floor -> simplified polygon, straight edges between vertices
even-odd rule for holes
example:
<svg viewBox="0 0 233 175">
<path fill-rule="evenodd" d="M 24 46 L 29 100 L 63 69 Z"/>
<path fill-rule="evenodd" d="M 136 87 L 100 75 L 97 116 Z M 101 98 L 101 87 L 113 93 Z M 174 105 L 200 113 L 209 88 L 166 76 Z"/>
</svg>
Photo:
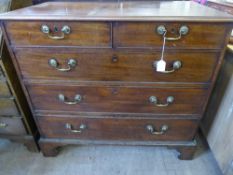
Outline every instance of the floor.
<svg viewBox="0 0 233 175">
<path fill-rule="evenodd" d="M 23 145 L 16 143 L 12 143 L 6 140 L 0 140 L 0 175 L 148 175 L 222 175 L 212 154 L 203 144 L 199 146 L 195 159 L 191 161 L 181 161 L 176 158 L 178 153 L 174 150 L 161 147 L 142 147 L 120 146 L 71 146 L 64 148 L 56 158 L 44 158 L 41 153 L 30 153 Z"/>
</svg>

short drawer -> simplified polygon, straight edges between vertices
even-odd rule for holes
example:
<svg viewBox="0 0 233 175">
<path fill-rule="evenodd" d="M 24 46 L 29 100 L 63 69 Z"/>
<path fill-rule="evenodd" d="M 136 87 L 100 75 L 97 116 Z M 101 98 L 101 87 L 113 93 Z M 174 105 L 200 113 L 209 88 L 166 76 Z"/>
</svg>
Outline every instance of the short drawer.
<svg viewBox="0 0 233 175">
<path fill-rule="evenodd" d="M 11 95 L 11 93 L 7 83 L 6 80 L 2 80 L 4 79 L 0 80 L 0 98 L 3 97 L 10 97 Z"/>
<path fill-rule="evenodd" d="M 114 26 L 114 39 L 115 37 L 114 43 L 116 47 L 123 48 L 127 47 L 138 48 L 150 48 L 157 47 L 161 48 L 163 41 L 163 33 L 159 34 L 157 31 L 159 30 L 158 26 L 163 26 L 167 32 L 165 36 L 171 38 L 171 41 L 167 40 L 166 44 L 166 48 L 181 48 L 188 49 L 192 48 L 207 49 L 219 49 L 224 45 L 225 33 L 229 30 L 226 25 L 211 24 L 195 23 L 162 23 L 144 22 L 138 23 L 140 22 L 117 22 Z M 188 27 L 187 34 L 181 35 L 181 38 L 179 40 L 180 31 L 182 26 Z"/>
<path fill-rule="evenodd" d="M 0 115 L 4 115 L 8 116 L 8 115 L 12 116 L 16 116 L 19 115 L 19 112 L 16 106 L 15 101 L 11 98 L 0 98 Z"/>
<path fill-rule="evenodd" d="M 39 112 L 45 110 L 58 111 L 66 113 L 71 112 L 103 112 L 126 113 L 142 113 L 165 114 L 202 114 L 203 108 L 207 95 L 207 89 L 195 88 L 179 88 L 173 87 L 169 88 L 165 86 L 158 88 L 158 85 L 154 87 L 130 87 L 100 86 L 68 85 L 64 86 L 63 84 L 51 85 L 31 84 L 26 86 L 29 92 L 34 109 Z"/>
<path fill-rule="evenodd" d="M 206 82 L 210 81 L 218 59 L 219 53 L 213 52 L 187 52 L 183 51 L 166 52 L 164 58 L 167 63 L 166 73 L 156 72 L 156 68 L 153 65 L 160 59 L 161 53 L 157 52 L 152 53 L 146 52 L 137 52 L 121 51 L 115 52 L 107 49 L 105 50 L 96 50 L 58 49 L 33 49 L 27 49 L 16 49 L 15 53 L 17 57 L 17 61 L 20 67 L 22 75 L 24 79 L 38 79 L 63 80 L 94 81 L 117 81 L 140 82 Z M 72 65 L 72 60 L 74 64 Z"/>
<path fill-rule="evenodd" d="M 37 119 L 41 132 L 41 137 L 54 138 L 77 139 L 100 140 L 108 140 L 141 141 L 184 141 L 193 139 L 196 130 L 198 126 L 198 121 L 196 120 L 160 119 L 156 120 L 150 119 L 124 119 L 102 118 L 83 118 L 71 117 L 65 116 L 67 117 L 38 117 Z"/>
<path fill-rule="evenodd" d="M 26 134 L 26 132 L 22 119 L 19 117 L 0 117 L 0 134 L 4 134 L 17 135 L 21 135 Z"/>
<path fill-rule="evenodd" d="M 68 46 L 91 47 L 111 47 L 111 24 L 106 22 L 46 22 L 19 22 L 13 21 L 15 22 L 6 22 L 5 25 L 10 41 L 11 45 L 29 45 L 27 46 L 36 45 L 61 46 Z M 47 33 L 45 32 L 47 28 Z"/>
</svg>

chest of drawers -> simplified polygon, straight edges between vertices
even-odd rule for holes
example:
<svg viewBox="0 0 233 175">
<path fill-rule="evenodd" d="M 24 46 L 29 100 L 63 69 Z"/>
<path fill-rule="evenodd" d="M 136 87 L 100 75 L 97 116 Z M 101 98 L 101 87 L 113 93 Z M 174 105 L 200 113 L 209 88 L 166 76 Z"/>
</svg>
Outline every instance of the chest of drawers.
<svg viewBox="0 0 233 175">
<path fill-rule="evenodd" d="M 41 149 L 45 156 L 56 156 L 58 147 L 70 144 L 93 144 L 156 145 L 178 148 L 181 159 L 191 159 L 194 153 L 196 144 L 195 135 L 204 112 L 220 66 L 233 21 L 232 16 L 199 5 L 192 2 L 151 2 L 99 3 L 51 2 L 16 11 L 0 16 L 5 37 L 16 70 L 20 79 L 41 135 L 40 142 Z M 165 44 L 164 59 L 166 63 L 166 69 L 158 72 L 158 62 L 161 57 L 163 44 Z"/>
<path fill-rule="evenodd" d="M 35 123 L 33 120 L 27 101 L 20 86 L 20 84 L 10 58 L 8 50 L 4 41 L 2 41 L 2 31 L 0 28 L 0 138 L 8 139 L 12 141 L 16 141 L 24 144 L 30 151 L 34 151 L 38 152 L 38 147 L 37 142 L 38 134 Z M 12 4 L 10 0 L 4 0 L 0 2 L 0 13 L 6 12 L 10 8 Z"/>
</svg>

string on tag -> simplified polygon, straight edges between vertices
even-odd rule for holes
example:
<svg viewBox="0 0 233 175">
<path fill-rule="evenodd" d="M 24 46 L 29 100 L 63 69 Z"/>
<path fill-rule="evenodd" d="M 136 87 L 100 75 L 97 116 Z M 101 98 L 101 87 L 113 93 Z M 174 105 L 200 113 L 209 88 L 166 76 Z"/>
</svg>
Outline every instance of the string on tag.
<svg viewBox="0 0 233 175">
<path fill-rule="evenodd" d="M 165 31 L 163 35 L 163 40 L 162 51 L 160 60 L 157 62 L 156 67 L 156 71 L 160 72 L 165 71 L 166 67 L 166 62 L 164 60 L 164 53 L 166 42 L 166 35 L 167 31 Z"/>
<path fill-rule="evenodd" d="M 164 60 L 164 53 L 166 42 L 166 32 L 168 31 L 165 31 L 163 37 L 163 44 L 162 49 L 161 60 Z"/>
</svg>

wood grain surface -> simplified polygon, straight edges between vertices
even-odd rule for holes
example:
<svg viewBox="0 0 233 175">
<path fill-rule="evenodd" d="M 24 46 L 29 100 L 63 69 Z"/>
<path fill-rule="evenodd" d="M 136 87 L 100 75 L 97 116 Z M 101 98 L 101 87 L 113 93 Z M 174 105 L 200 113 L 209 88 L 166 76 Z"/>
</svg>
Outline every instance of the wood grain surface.
<svg viewBox="0 0 233 175">
<path fill-rule="evenodd" d="M 97 142 L 105 140 L 105 143 L 113 143 L 118 141 L 122 144 L 128 141 L 135 144 L 158 145 L 160 141 L 178 149 L 181 159 L 191 159 L 195 150 L 196 142 L 193 140 L 213 87 L 221 64 L 224 51 L 232 26 L 233 20 L 232 16 L 200 5 L 193 2 L 157 2 L 126 2 L 122 3 L 110 2 L 94 2 L 90 3 L 86 2 L 75 3 L 69 2 L 46 3 L 1 15 L 3 33 L 8 45 L 14 65 L 37 124 L 42 135 L 40 145 L 45 156 L 53 156 L 57 154 L 56 148 L 67 144 L 78 143 L 82 139 L 89 143 L 93 140 Z M 164 25 L 167 31 L 166 37 L 176 37 L 171 41 L 166 42 L 164 58 L 167 62 L 167 69 L 171 69 L 174 61 L 179 59 L 182 63 L 182 67 L 178 70 L 171 74 L 163 74 L 155 72 L 152 64 L 161 57 L 161 50 L 163 37 L 156 32 L 159 25 Z M 58 61 L 58 68 L 66 68 L 68 58 L 77 60 L 77 66 L 69 72 L 61 72 L 47 64 L 52 57 Z M 52 39 L 41 31 L 41 24 L 49 25 L 51 36 L 62 36 L 61 29 L 65 24 L 71 27 L 71 34 L 65 34 L 64 39 L 58 40 Z M 169 129 L 166 134 L 154 138 L 144 127 L 151 123 L 158 131 L 163 124 L 169 125 Z M 81 123 L 85 123 L 88 127 L 81 135 L 71 134 L 69 129 L 63 127 L 67 123 L 71 124 L 73 129 L 78 129 Z M 165 107 L 159 107 L 149 101 L 150 96 L 156 96 L 159 104 L 166 104 L 169 96 L 174 97 L 174 101 Z M 187 34 L 179 37 L 179 28 L 184 25 L 189 29 Z M 75 95 L 81 95 L 81 100 L 76 104 L 65 104 L 65 102 L 74 102 Z M 63 101 L 59 97 L 64 96 Z"/>
<path fill-rule="evenodd" d="M 179 30 L 181 26 L 186 26 L 189 28 L 189 32 L 185 35 L 182 35 L 180 40 L 176 41 L 166 41 L 166 48 L 176 48 L 185 49 L 189 48 L 196 49 L 220 49 L 223 45 L 224 39 L 223 35 L 229 30 L 226 25 L 219 25 L 212 23 L 211 24 L 201 23 L 196 24 L 194 23 L 165 23 L 143 22 L 118 22 L 114 24 L 113 30 L 115 41 L 115 47 L 124 48 L 149 48 L 153 47 L 160 48 L 163 42 L 163 37 L 157 33 L 157 28 L 162 25 L 167 29 L 166 37 L 175 37 L 179 36 Z"/>
<path fill-rule="evenodd" d="M 91 47 L 111 47 L 111 24 L 106 22 L 69 22 L 65 21 L 57 22 L 17 22 L 9 22 L 5 23 L 6 30 L 8 31 L 9 36 L 11 45 L 16 45 L 20 46 L 24 45 L 31 46 L 36 45 L 40 45 L 53 46 L 51 45 L 60 46 L 64 46 L 64 45 L 68 46 Z M 46 25 L 50 28 L 52 36 L 61 36 L 61 30 L 63 26 L 68 25 L 71 30 L 70 34 L 65 35 L 64 39 L 60 40 L 54 40 L 49 38 L 47 34 L 44 34 L 41 30 L 41 25 Z M 56 29 L 53 28 L 57 28 L 57 33 Z"/>
<path fill-rule="evenodd" d="M 50 2 L 37 5 L 5 14 L 0 15 L 0 19 L 7 20 L 61 20 L 98 21 L 174 21 L 182 21 L 211 22 L 209 21 L 218 22 L 232 22 L 233 20 L 232 16 L 214 9 L 208 8 L 201 5 L 195 2 L 189 1 L 184 2 L 180 1 L 147 1 L 142 2 L 137 2 L 94 2 Z"/>
<path fill-rule="evenodd" d="M 163 140 L 172 141 L 191 140 L 196 130 L 198 121 L 196 120 L 168 120 L 164 119 L 156 120 L 130 119 L 111 119 L 91 118 L 83 118 L 71 117 L 65 116 L 67 117 L 39 117 L 38 121 L 41 127 L 41 132 L 43 137 L 52 138 L 67 138 L 93 140 L 119 140 L 143 141 L 154 141 Z M 168 131 L 161 135 L 154 135 L 149 132 L 145 127 L 150 124 L 159 131 L 162 125 L 166 124 L 169 128 Z M 80 124 L 85 124 L 87 128 L 81 133 L 73 133 L 68 129 L 65 128 L 66 122 L 72 125 L 74 129 L 79 129 Z"/>
<path fill-rule="evenodd" d="M 202 108 L 203 105 L 207 96 L 206 95 L 207 89 L 189 88 L 178 88 L 174 87 L 169 88 L 141 87 L 117 87 L 113 86 L 111 87 L 97 86 L 99 85 L 93 86 L 63 85 L 47 85 L 37 84 L 31 85 L 27 85 L 27 86 L 34 108 L 34 110 L 39 111 L 47 110 L 56 111 L 60 111 L 64 113 L 75 112 L 103 112 L 126 113 L 142 113 L 165 114 L 201 114 L 203 109 Z M 166 107 L 157 107 L 153 104 L 149 102 L 149 96 L 156 96 L 159 103 L 165 104 L 168 96 L 173 96 L 175 100 L 173 103 Z M 74 101 L 74 97 L 78 94 L 82 96 L 82 100 L 80 103 L 73 105 L 69 105 L 65 104 L 58 99 L 58 94 L 63 94 L 67 98 L 66 101 Z"/>
<path fill-rule="evenodd" d="M 205 52 L 183 51 L 169 51 L 165 53 L 164 58 L 167 63 L 167 70 L 172 70 L 174 61 L 181 61 L 182 67 L 173 73 L 165 74 L 157 72 L 155 67 L 153 67 L 153 62 L 158 61 L 161 55 L 160 51 L 153 52 L 135 51 L 116 51 L 108 49 L 103 50 L 101 49 L 85 49 L 79 50 L 75 49 L 53 48 L 52 50 L 48 48 L 38 48 L 34 49 L 28 48 L 19 48 L 14 51 L 22 74 L 22 78 L 26 80 L 30 79 L 72 81 L 113 81 L 136 82 L 167 82 L 174 83 L 178 82 L 193 83 L 207 83 L 212 81 L 212 76 L 219 56 L 219 52 Z M 56 59 L 59 68 L 69 68 L 67 63 L 69 59 L 74 59 L 77 63 L 76 67 L 67 72 L 61 72 L 50 66 L 48 63 L 50 59 Z"/>
</svg>

